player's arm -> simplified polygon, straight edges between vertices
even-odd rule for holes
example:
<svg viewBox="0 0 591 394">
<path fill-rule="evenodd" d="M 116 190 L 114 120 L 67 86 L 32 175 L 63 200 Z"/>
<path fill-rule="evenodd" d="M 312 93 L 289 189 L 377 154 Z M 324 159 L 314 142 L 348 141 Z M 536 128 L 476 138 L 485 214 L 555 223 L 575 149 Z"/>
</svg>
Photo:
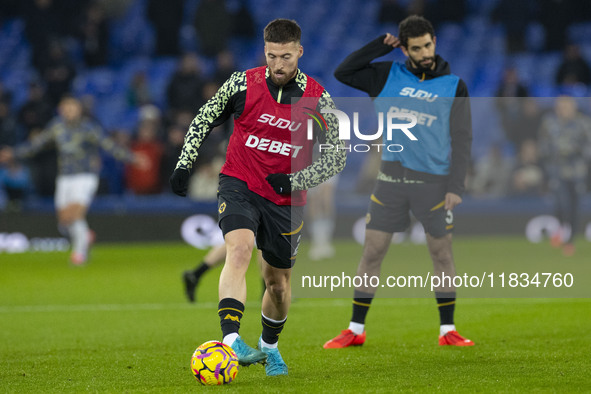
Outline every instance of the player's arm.
<svg viewBox="0 0 591 394">
<path fill-rule="evenodd" d="M 374 59 L 386 55 L 399 45 L 397 38 L 389 34 L 384 34 L 348 56 L 339 64 L 334 73 L 336 79 L 345 84 L 352 87 L 366 92 L 373 97 L 377 96 L 383 88 L 387 80 L 390 69 L 392 65 L 392 61 L 380 62 L 371 63 Z"/>
<path fill-rule="evenodd" d="M 52 142 L 54 142 L 60 128 L 60 123 L 54 121 L 49 124 L 47 128 L 27 142 L 14 148 L 3 148 L 4 152 L 3 156 L 7 159 L 12 160 L 13 158 L 22 159 L 30 158 Z"/>
<path fill-rule="evenodd" d="M 291 190 L 304 190 L 309 189 L 322 183 L 339 172 L 342 171 L 346 163 L 346 154 L 344 142 L 339 139 L 338 124 L 338 118 L 333 114 L 325 114 L 325 118 L 328 128 L 325 132 L 318 133 L 318 142 L 331 147 L 330 149 L 322 150 L 320 157 L 309 166 L 295 173 L 290 174 L 291 186 Z M 327 108 L 336 108 L 334 103 L 326 89 L 319 100 L 318 109 Z"/>
<path fill-rule="evenodd" d="M 222 86 L 213 97 L 202 106 L 193 120 L 186 135 L 180 157 L 176 167 L 190 170 L 198 154 L 198 150 L 213 128 L 222 124 L 232 115 L 231 97 L 240 91 L 246 89 L 246 76 L 245 72 L 235 72 Z"/>
<path fill-rule="evenodd" d="M 116 143 L 113 139 L 105 136 L 104 130 L 98 123 L 91 122 L 89 125 L 90 129 L 86 132 L 88 136 L 88 140 L 97 145 L 103 150 L 108 153 L 116 159 L 120 161 L 133 162 L 134 160 L 134 155 L 125 147 Z"/>
<path fill-rule="evenodd" d="M 182 196 L 186 196 L 187 186 L 191 168 L 198 155 L 198 150 L 213 128 L 223 124 L 231 115 L 234 111 L 232 98 L 238 93 L 246 89 L 246 76 L 245 72 L 234 72 L 230 78 L 223 84 L 213 97 L 206 102 L 199 110 L 196 116 L 193 120 L 185 137 L 182 151 L 173 174 L 170 179 L 171 187 L 175 193 Z"/>
<path fill-rule="evenodd" d="M 150 164 L 150 160 L 144 154 L 138 153 L 134 153 L 124 146 L 118 144 L 111 138 L 104 136 L 104 130 L 98 124 L 94 124 L 89 132 L 90 136 L 89 139 L 96 143 L 100 148 L 108 153 L 116 159 L 116 160 L 128 163 L 143 169 L 149 168 Z"/>
<path fill-rule="evenodd" d="M 450 173 L 447 188 L 447 193 L 455 195 L 450 207 L 446 202 L 446 209 L 451 209 L 461 201 L 461 196 L 465 189 L 465 180 L 471 157 L 472 131 L 471 110 L 468 91 L 466 85 L 463 80 L 459 80 L 456 95 L 452 105 L 450 121 L 451 153 Z"/>
</svg>

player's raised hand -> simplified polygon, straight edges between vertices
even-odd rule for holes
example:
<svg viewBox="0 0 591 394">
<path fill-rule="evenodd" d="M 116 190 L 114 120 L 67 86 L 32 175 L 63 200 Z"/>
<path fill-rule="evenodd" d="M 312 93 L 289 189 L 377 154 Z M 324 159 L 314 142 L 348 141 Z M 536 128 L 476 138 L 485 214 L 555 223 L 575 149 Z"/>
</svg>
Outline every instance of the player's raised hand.
<svg viewBox="0 0 591 394">
<path fill-rule="evenodd" d="M 389 33 L 386 33 L 386 37 L 384 39 L 383 43 L 386 45 L 393 46 L 391 47 L 396 48 L 400 46 L 400 40 L 396 37 L 393 35 Z"/>
<path fill-rule="evenodd" d="M 176 194 L 180 196 L 185 197 L 187 194 L 189 178 L 190 178 L 190 172 L 186 169 L 182 168 L 178 168 L 174 170 L 174 171 L 169 180 L 171 185 L 172 191 Z"/>
<path fill-rule="evenodd" d="M 14 156 L 13 149 L 9 147 L 4 147 L 0 148 L 0 163 L 7 163 L 13 160 Z"/>
</svg>

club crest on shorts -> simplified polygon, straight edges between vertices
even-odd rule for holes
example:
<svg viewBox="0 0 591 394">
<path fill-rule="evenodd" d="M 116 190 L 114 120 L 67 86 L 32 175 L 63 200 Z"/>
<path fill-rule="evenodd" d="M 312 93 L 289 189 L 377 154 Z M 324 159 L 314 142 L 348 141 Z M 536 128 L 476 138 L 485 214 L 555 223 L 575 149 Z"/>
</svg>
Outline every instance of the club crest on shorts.
<svg viewBox="0 0 591 394">
<path fill-rule="evenodd" d="M 371 220 L 371 214 L 369 213 L 367 213 L 365 219 L 366 224 L 369 224 Z"/>
</svg>

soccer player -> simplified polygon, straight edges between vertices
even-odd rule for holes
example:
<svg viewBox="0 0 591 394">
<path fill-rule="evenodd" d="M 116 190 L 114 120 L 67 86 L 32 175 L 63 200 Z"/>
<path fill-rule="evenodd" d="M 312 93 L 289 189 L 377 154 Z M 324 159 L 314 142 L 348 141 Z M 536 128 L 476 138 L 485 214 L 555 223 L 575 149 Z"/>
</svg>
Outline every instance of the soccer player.
<svg viewBox="0 0 591 394">
<path fill-rule="evenodd" d="M 388 33 L 383 35 L 348 56 L 335 70 L 335 77 L 343 83 L 366 92 L 372 97 L 380 97 L 375 102 L 378 111 L 386 113 L 389 109 L 388 100 L 381 101 L 382 97 L 393 98 L 407 110 L 426 114 L 433 122 L 420 122 L 410 130 L 420 140 L 405 145 L 402 153 L 383 152 L 381 166 L 368 209 L 366 231 L 363 251 L 357 274 L 379 275 L 382 262 L 388 250 L 394 232 L 403 232 L 410 224 L 409 210 L 423 224 L 435 274 L 456 275 L 452 251 L 453 208 L 461 202 L 465 176 L 470 157 L 472 135 L 467 86 L 458 76 L 451 74 L 449 64 L 436 53 L 436 39 L 431 23 L 422 17 L 413 15 L 406 18 L 399 24 L 399 38 Z M 355 288 L 352 316 L 349 327 L 336 337 L 325 343 L 324 348 L 340 348 L 363 344 L 366 338 L 365 319 L 375 294 L 376 288 Z M 440 317 L 439 345 L 472 346 L 473 342 L 459 335 L 454 325 L 455 287 L 440 287 L 435 291 Z M 373 62 L 371 61 L 386 54 L 399 47 L 407 58 L 404 64 L 389 61 Z M 427 93 L 406 98 L 402 101 L 400 97 L 420 90 Z M 420 99 L 428 96 L 431 101 Z M 388 106 L 380 108 L 380 103 Z"/>
<path fill-rule="evenodd" d="M 579 218 L 580 200 L 586 191 L 586 183 L 588 172 L 589 154 L 591 150 L 591 136 L 589 132 L 591 128 L 591 119 L 579 111 L 576 100 L 568 96 L 561 96 L 556 99 L 553 112 L 544 115 L 539 135 L 539 150 L 543 165 L 548 178 L 548 184 L 554 198 L 555 211 L 561 225 L 551 237 L 551 244 L 555 247 L 562 247 L 564 256 L 572 256 L 575 252 L 574 238 L 577 232 Z"/>
<path fill-rule="evenodd" d="M 110 139 L 104 137 L 102 128 L 94 121 L 84 116 L 82 104 L 79 100 L 71 96 L 66 96 L 60 100 L 58 107 L 58 116 L 51 121 L 43 131 L 29 142 L 15 148 L 6 147 L 0 150 L 0 162 L 7 162 L 14 159 L 25 159 L 34 155 L 51 142 L 55 143 L 58 151 L 58 175 L 56 181 L 55 199 L 58 221 L 58 230 L 71 239 L 72 247 L 70 262 L 75 265 L 82 265 L 87 262 L 89 247 L 94 237 L 94 232 L 90 230 L 86 218 L 87 211 L 97 190 L 99 182 L 100 160 L 99 152 L 101 148 L 111 153 L 115 158 L 144 165 L 145 161 L 139 156 L 135 156 L 126 149 L 117 145 Z"/>
<path fill-rule="evenodd" d="M 189 129 L 177 167 L 171 177 L 171 187 L 176 194 L 185 196 L 191 167 L 200 146 L 212 128 L 222 123 L 234 113 L 234 130 L 228 145 L 225 164 L 221 169 L 218 198 L 219 224 L 225 238 L 227 257 L 220 276 L 219 289 L 219 314 L 224 343 L 235 349 L 242 366 L 266 361 L 266 375 L 287 375 L 288 369 L 277 348 L 278 338 L 285 324 L 291 300 L 290 275 L 297 253 L 303 225 L 303 210 L 306 199 L 306 190 L 323 182 L 343 169 L 346 161 L 343 144 L 338 138 L 337 118 L 333 115 L 326 115 L 327 129 L 315 129 L 316 140 L 342 149 L 325 150 L 317 160 L 312 160 L 313 138 L 308 140 L 305 113 L 310 107 L 318 109 L 335 107 L 329 95 L 321 85 L 298 69 L 298 61 L 304 52 L 300 43 L 301 29 L 295 21 L 284 19 L 275 19 L 264 28 L 264 50 L 267 65 L 242 72 L 235 72 L 198 112 Z M 266 284 L 262 302 L 262 332 L 257 349 L 248 346 L 239 335 L 240 321 L 244 312 L 246 297 L 245 274 L 250 261 L 255 239 L 263 258 L 262 274 Z"/>
</svg>

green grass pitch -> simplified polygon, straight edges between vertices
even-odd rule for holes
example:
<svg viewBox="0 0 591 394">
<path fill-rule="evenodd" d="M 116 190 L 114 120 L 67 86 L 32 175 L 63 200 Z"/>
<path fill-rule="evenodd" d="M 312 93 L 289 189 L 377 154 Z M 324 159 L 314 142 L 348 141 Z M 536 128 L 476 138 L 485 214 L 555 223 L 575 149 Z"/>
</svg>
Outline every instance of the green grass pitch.
<svg viewBox="0 0 591 394">
<path fill-rule="evenodd" d="M 462 334 L 475 341 L 476 346 L 469 348 L 438 347 L 438 317 L 434 298 L 376 298 L 367 319 L 368 342 L 362 347 L 324 351 L 322 344 L 347 326 L 351 311 L 351 300 L 347 298 L 298 298 L 294 300 L 280 343 L 280 349 L 290 369 L 288 377 L 267 378 L 259 365 L 241 368 L 235 382 L 224 387 L 202 387 L 192 376 L 189 365 L 190 357 L 196 346 L 208 340 L 221 338 L 217 313 L 217 282 L 219 268 L 206 274 L 199 289 L 197 304 L 185 302 L 180 279 L 181 272 L 197 264 L 205 253 L 182 244 L 99 245 L 93 249 L 91 263 L 82 269 L 68 266 L 66 253 L 0 254 L 0 393 L 39 393 L 44 392 L 175 393 L 224 391 L 241 392 L 368 392 L 591 392 L 591 302 L 589 298 L 458 298 L 455 323 Z M 491 263 L 502 253 L 507 267 L 534 256 L 563 271 L 567 265 L 588 268 L 577 275 L 590 275 L 591 243 L 580 242 L 576 256 L 566 259 L 547 245 L 533 245 L 517 238 L 457 238 L 455 245 L 456 259 L 460 268 L 479 260 Z M 249 296 L 240 334 L 248 344 L 255 345 L 260 333 L 260 306 L 261 284 L 256 264 L 252 262 L 248 277 Z M 392 247 L 387 259 L 420 259 L 428 269 L 426 246 L 406 244 Z M 357 244 L 340 241 L 336 258 L 348 269 L 356 266 L 362 248 Z M 301 267 L 305 267 L 306 244 L 300 250 Z M 299 260 L 294 269 L 294 277 L 300 265 Z"/>
</svg>

